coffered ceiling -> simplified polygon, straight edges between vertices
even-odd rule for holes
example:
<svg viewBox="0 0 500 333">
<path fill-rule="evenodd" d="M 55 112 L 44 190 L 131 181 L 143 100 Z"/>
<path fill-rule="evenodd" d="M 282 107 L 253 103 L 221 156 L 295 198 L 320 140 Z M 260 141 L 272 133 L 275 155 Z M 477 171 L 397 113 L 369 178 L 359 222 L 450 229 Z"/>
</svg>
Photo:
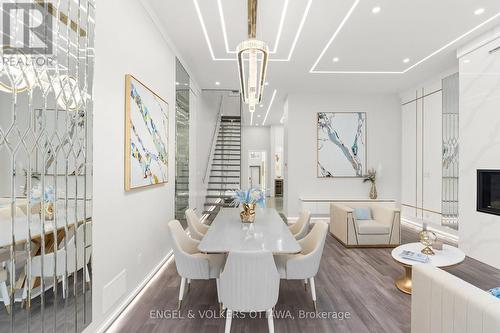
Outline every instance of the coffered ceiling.
<svg viewBox="0 0 500 333">
<path fill-rule="evenodd" d="M 457 65 L 456 48 L 500 23 L 500 1 L 492 0 L 259 0 L 258 4 L 257 37 L 267 42 L 271 52 L 267 80 L 269 84 L 265 89 L 262 107 L 257 108 L 254 121 L 260 125 L 267 114 L 265 125 L 278 123 L 282 115 L 284 97 L 291 92 L 318 93 L 337 91 L 372 93 L 398 93 Z M 144 0 L 155 20 L 173 41 L 202 88 L 216 88 L 239 89 L 235 50 L 238 43 L 247 38 L 247 0 Z"/>
</svg>

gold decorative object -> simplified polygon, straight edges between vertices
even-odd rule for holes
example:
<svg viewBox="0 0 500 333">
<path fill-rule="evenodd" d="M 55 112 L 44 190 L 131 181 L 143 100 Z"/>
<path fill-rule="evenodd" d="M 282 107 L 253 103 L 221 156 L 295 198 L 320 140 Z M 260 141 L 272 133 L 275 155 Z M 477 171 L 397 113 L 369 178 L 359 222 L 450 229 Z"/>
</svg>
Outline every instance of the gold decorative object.
<svg viewBox="0 0 500 333">
<path fill-rule="evenodd" d="M 45 206 L 45 220 L 53 220 L 54 216 L 53 212 L 54 210 L 53 203 L 51 202 L 47 202 Z"/>
<path fill-rule="evenodd" d="M 424 254 L 429 255 L 433 255 L 435 254 L 431 247 L 434 242 L 437 238 L 436 234 L 434 232 L 427 230 L 422 230 L 419 234 L 419 238 L 421 243 L 426 247 L 420 251 Z"/>
<path fill-rule="evenodd" d="M 240 214 L 241 221 L 244 223 L 253 223 L 255 220 L 255 204 L 242 204 L 243 210 Z"/>
</svg>

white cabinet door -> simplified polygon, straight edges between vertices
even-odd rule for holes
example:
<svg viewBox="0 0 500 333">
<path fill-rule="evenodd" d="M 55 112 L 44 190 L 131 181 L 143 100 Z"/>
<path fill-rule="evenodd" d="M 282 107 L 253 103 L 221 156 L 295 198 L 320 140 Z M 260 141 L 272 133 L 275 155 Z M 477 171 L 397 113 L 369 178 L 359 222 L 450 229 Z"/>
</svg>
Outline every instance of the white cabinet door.
<svg viewBox="0 0 500 333">
<path fill-rule="evenodd" d="M 442 180 L 442 91 L 437 92 L 427 96 L 423 100 L 423 146 L 422 163 L 423 167 L 422 192 L 422 205 L 424 209 L 439 213 L 441 212 Z"/>
<path fill-rule="evenodd" d="M 401 201 L 403 205 L 407 205 L 415 207 L 417 198 L 416 197 L 417 190 L 416 186 L 417 172 L 417 115 L 416 111 L 417 107 L 416 100 L 402 106 L 402 192 L 402 197 Z M 409 212 L 416 212 L 413 210 L 409 210 Z M 415 216 L 407 216 L 410 217 L 417 217 Z"/>
</svg>

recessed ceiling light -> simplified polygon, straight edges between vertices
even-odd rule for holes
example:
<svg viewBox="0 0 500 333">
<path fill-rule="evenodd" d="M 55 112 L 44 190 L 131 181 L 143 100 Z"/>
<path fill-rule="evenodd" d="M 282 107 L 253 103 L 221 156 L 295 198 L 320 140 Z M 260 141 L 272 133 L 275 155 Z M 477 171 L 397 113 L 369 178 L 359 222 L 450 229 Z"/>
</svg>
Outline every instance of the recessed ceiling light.
<svg viewBox="0 0 500 333">
<path fill-rule="evenodd" d="M 331 60 L 334 62 L 338 62 L 339 60 L 339 58 L 337 57 L 335 57 Z"/>
<path fill-rule="evenodd" d="M 259 118 L 262 116 L 260 114 L 256 116 Z"/>
<path fill-rule="evenodd" d="M 476 15 L 480 15 L 484 13 L 485 11 L 485 9 L 483 8 L 479 8 L 475 10 L 474 13 Z"/>
<path fill-rule="evenodd" d="M 381 11 L 381 7 L 377 6 L 372 9 L 372 13 L 376 14 L 380 12 Z"/>
<path fill-rule="evenodd" d="M 266 86 L 270 85 L 268 84 L 270 83 L 266 81 L 264 84 Z"/>
<path fill-rule="evenodd" d="M 215 85 L 219 86 L 221 84 L 219 83 L 221 82 L 217 81 L 216 80 Z"/>
<path fill-rule="evenodd" d="M 470 63 L 470 59 L 465 59 L 464 61 L 463 59 L 463 63 L 466 63 L 464 64 Z"/>
<path fill-rule="evenodd" d="M 188 86 L 188 83 L 184 83 L 184 86 Z"/>
<path fill-rule="evenodd" d="M 181 83 L 177 82 L 174 84 L 178 85 Z"/>
<path fill-rule="evenodd" d="M 411 60 L 409 58 L 405 58 L 404 60 L 403 58 L 403 63 L 407 63 Z"/>
<path fill-rule="evenodd" d="M 259 105 L 261 108 L 265 106 L 263 104 L 259 104 Z"/>
</svg>

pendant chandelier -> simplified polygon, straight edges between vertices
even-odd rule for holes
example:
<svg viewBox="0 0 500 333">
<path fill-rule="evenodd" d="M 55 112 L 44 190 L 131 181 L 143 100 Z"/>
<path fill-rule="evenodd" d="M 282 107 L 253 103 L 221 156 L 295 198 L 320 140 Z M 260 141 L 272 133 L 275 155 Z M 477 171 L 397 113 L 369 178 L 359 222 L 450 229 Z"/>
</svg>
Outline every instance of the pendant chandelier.
<svg viewBox="0 0 500 333">
<path fill-rule="evenodd" d="M 255 106 L 261 102 L 262 98 L 267 68 L 269 51 L 266 43 L 256 38 L 257 4 L 257 0 L 248 0 L 248 35 L 249 39 L 240 43 L 237 48 L 237 56 L 239 71 L 240 88 L 243 102 L 249 105 L 249 112 L 255 112 Z"/>
</svg>

